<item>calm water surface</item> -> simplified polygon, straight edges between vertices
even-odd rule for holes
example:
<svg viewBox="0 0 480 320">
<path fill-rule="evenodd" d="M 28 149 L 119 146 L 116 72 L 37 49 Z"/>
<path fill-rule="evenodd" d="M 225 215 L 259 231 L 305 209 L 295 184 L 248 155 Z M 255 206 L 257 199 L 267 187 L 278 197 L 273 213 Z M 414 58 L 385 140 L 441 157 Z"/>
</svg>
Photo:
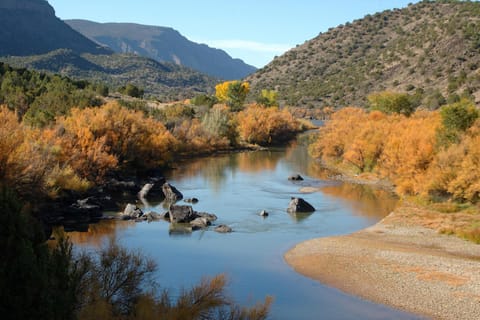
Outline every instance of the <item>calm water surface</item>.
<svg viewBox="0 0 480 320">
<path fill-rule="evenodd" d="M 294 142 L 288 147 L 268 151 L 239 153 L 199 159 L 179 164 L 177 168 L 166 175 L 168 181 L 181 191 L 185 198 L 195 197 L 201 200 L 193 206 L 195 210 L 215 213 L 219 218 L 215 224 L 227 224 L 235 230 L 230 234 L 218 234 L 211 229 L 184 235 L 169 234 L 169 224 L 165 222 L 142 223 L 105 221 L 91 226 L 88 233 L 71 233 L 73 241 L 88 248 L 95 248 L 113 235 L 125 246 L 141 250 L 158 262 L 158 280 L 163 288 L 169 288 L 174 295 L 181 286 L 188 288 L 197 283 L 205 276 L 212 276 L 223 272 L 229 279 L 228 292 L 241 304 L 252 304 L 268 295 L 274 296 L 270 319 L 418 319 L 418 317 L 356 298 L 297 274 L 284 262 L 283 254 L 297 243 L 312 238 L 350 233 L 371 225 L 389 213 L 395 206 L 396 200 L 386 192 L 327 180 L 326 175 L 308 156 L 305 146 L 300 142 Z M 293 216 L 285 212 L 291 196 L 301 196 L 318 209 L 311 215 Z M 162 203 L 151 203 L 145 210 L 152 210 L 160 213 L 165 211 Z M 288 181 L 287 176 L 299 172 L 306 180 L 299 182 Z M 271 214 L 265 219 L 259 216 L 260 210 L 266 210 Z"/>
</svg>

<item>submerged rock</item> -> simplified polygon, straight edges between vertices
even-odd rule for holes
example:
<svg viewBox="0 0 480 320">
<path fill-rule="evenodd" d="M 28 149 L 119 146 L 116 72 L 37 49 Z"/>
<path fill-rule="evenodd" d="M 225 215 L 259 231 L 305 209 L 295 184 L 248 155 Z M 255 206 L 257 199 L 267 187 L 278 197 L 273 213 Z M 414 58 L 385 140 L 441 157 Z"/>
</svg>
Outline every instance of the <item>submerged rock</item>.
<svg viewBox="0 0 480 320">
<path fill-rule="evenodd" d="M 194 204 L 199 202 L 199 200 L 197 198 L 193 197 L 194 198 L 190 198 L 184 199 L 184 202 L 190 203 L 194 203 Z"/>
<path fill-rule="evenodd" d="M 313 212 L 315 211 L 315 208 L 310 204 L 308 202 L 301 198 L 292 197 L 286 212 L 292 213 L 296 213 L 300 212 L 304 213 Z"/>
<path fill-rule="evenodd" d="M 302 181 L 304 180 L 302 176 L 299 174 L 294 174 L 296 175 L 292 175 L 288 177 L 288 180 L 293 181 Z"/>
<path fill-rule="evenodd" d="M 226 225 L 220 224 L 222 225 L 217 226 L 214 230 L 217 232 L 222 233 L 229 233 L 233 231 L 232 228 Z"/>
</svg>

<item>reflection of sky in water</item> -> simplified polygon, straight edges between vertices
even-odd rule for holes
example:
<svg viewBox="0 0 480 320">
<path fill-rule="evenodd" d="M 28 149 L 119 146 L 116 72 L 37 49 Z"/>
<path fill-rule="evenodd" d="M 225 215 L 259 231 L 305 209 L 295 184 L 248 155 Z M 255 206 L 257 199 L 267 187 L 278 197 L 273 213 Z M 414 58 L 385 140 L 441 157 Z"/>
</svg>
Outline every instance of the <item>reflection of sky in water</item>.
<svg viewBox="0 0 480 320">
<path fill-rule="evenodd" d="M 193 206 L 195 210 L 215 213 L 219 218 L 216 224 L 229 224 L 235 231 L 230 234 L 218 234 L 211 230 L 197 231 L 191 234 L 170 236 L 168 222 L 129 224 L 113 231 L 110 226 L 104 230 L 116 233 L 117 238 L 126 246 L 141 250 L 155 259 L 159 264 L 158 282 L 165 288 L 170 288 L 175 294 L 180 286 L 189 287 L 199 281 L 204 275 L 226 274 L 230 281 L 229 290 L 239 303 L 252 304 L 268 295 L 275 297 L 271 315 L 271 319 L 384 319 L 388 318 L 405 319 L 415 318 L 409 315 L 351 297 L 317 283 L 295 273 L 283 260 L 283 254 L 296 243 L 310 238 L 350 233 L 370 225 L 390 212 L 395 201 L 388 196 L 364 187 L 347 185 L 318 179 L 326 175 L 307 155 L 306 147 L 294 145 L 286 150 L 248 152 L 205 158 L 180 164 L 177 169 L 167 174 L 167 180 L 178 188 L 186 198 L 195 197 L 201 201 Z M 303 197 L 318 210 L 312 214 L 301 217 L 288 214 L 286 210 L 291 196 Z M 287 176 L 299 172 L 306 180 L 299 182 L 288 181 Z M 147 210 L 165 212 L 163 204 L 152 204 Z M 314 187 L 318 192 L 300 193 L 302 187 Z M 262 209 L 270 213 L 266 219 L 258 216 Z M 91 237 L 104 236 L 98 229 Z"/>
</svg>

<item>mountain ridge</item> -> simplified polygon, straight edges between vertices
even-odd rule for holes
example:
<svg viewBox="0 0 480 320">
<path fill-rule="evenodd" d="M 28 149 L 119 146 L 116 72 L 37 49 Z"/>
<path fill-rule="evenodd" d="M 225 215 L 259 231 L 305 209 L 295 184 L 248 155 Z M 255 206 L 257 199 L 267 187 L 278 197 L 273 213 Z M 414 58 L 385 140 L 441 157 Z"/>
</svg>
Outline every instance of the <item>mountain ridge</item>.
<svg viewBox="0 0 480 320">
<path fill-rule="evenodd" d="M 132 53 L 148 57 L 161 62 L 171 62 L 188 67 L 215 77 L 229 80 L 243 78 L 256 71 L 256 68 L 247 64 L 241 60 L 230 57 L 226 52 L 220 49 L 212 48 L 204 44 L 199 44 L 189 40 L 174 28 L 133 23 L 121 23 L 117 22 L 101 23 L 79 19 L 65 20 L 71 27 L 97 43 L 110 47 L 117 53 Z"/>
<path fill-rule="evenodd" d="M 246 79 L 251 82 L 252 95 L 256 94 L 262 89 L 275 89 L 279 94 L 279 98 L 284 104 L 316 107 L 356 105 L 360 106 L 367 104 L 366 98 L 369 93 L 386 90 L 405 92 L 420 95 L 422 104 L 428 108 L 437 108 L 442 100 L 454 100 L 461 96 L 468 96 L 480 104 L 480 2 L 465 2 L 445 1 L 425 1 L 400 9 L 389 10 L 364 17 L 329 30 L 285 53 Z"/>
<path fill-rule="evenodd" d="M 55 50 L 65 48 L 71 49 L 81 53 L 106 54 L 113 52 L 108 49 L 100 46 L 71 28 L 55 16 L 54 8 L 48 4 L 46 0 L 2 0 L 0 7 L 0 56 L 8 55 L 23 56 L 42 54 Z"/>
</svg>

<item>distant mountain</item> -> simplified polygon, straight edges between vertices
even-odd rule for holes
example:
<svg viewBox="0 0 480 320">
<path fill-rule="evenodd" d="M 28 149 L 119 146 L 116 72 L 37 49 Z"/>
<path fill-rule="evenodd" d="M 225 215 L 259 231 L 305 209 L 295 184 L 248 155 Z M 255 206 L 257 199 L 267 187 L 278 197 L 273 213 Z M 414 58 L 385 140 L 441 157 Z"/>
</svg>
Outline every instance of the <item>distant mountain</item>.
<svg viewBox="0 0 480 320">
<path fill-rule="evenodd" d="M 161 62 L 131 54 L 116 54 L 111 50 L 87 38 L 56 17 L 53 9 L 45 0 L 0 0 L 0 61 L 4 61 L 15 67 L 25 67 L 42 71 L 58 73 L 76 79 L 82 79 L 105 82 L 113 88 L 133 83 L 145 90 L 145 92 L 164 100 L 174 100 L 192 96 L 198 93 L 211 93 L 216 82 L 214 78 L 188 68 L 171 63 Z"/>
<path fill-rule="evenodd" d="M 43 54 L 57 49 L 64 48 L 72 50 L 78 53 L 107 54 L 112 51 L 105 48 L 92 41 L 74 30 L 55 16 L 55 10 L 44 0 L 0 0 L 0 56 L 9 55 L 22 56 L 38 54 Z"/>
<path fill-rule="evenodd" d="M 109 47 L 118 53 L 131 53 L 151 58 L 163 62 L 171 62 L 188 67 L 213 76 L 224 79 L 241 79 L 256 71 L 256 68 L 243 62 L 239 59 L 234 59 L 222 50 L 211 48 L 204 44 L 200 44 L 190 41 L 174 29 L 165 27 L 151 26 L 129 23 L 100 23 L 84 20 L 66 20 L 65 22 L 79 32 L 98 43 Z"/>
<path fill-rule="evenodd" d="M 328 106 L 341 107 L 347 105 L 365 106 L 367 94 L 375 91 L 390 90 L 415 94 L 421 98 L 422 105 L 428 108 L 434 108 L 446 100 L 451 101 L 457 100 L 460 96 L 468 96 L 480 103 L 480 2 L 474 1 L 423 1 L 403 9 L 387 10 L 331 29 L 285 53 L 246 79 L 251 82 L 252 94 L 258 93 L 262 89 L 276 89 L 282 102 L 286 104 L 316 107 Z"/>
<path fill-rule="evenodd" d="M 212 93 L 215 85 L 218 81 L 214 78 L 185 67 L 179 66 L 173 63 L 161 63 L 155 60 L 130 54 L 118 54 L 102 55 L 85 53 L 79 54 L 71 50 L 61 49 L 41 55 L 22 57 L 0 57 L 0 61 L 3 61 L 13 66 L 57 73 L 75 79 L 84 79 L 94 82 L 99 82 L 107 84 L 113 89 L 131 83 L 143 88 L 147 95 L 153 95 L 163 101 L 169 101 L 190 98 L 200 93 Z"/>
</svg>

